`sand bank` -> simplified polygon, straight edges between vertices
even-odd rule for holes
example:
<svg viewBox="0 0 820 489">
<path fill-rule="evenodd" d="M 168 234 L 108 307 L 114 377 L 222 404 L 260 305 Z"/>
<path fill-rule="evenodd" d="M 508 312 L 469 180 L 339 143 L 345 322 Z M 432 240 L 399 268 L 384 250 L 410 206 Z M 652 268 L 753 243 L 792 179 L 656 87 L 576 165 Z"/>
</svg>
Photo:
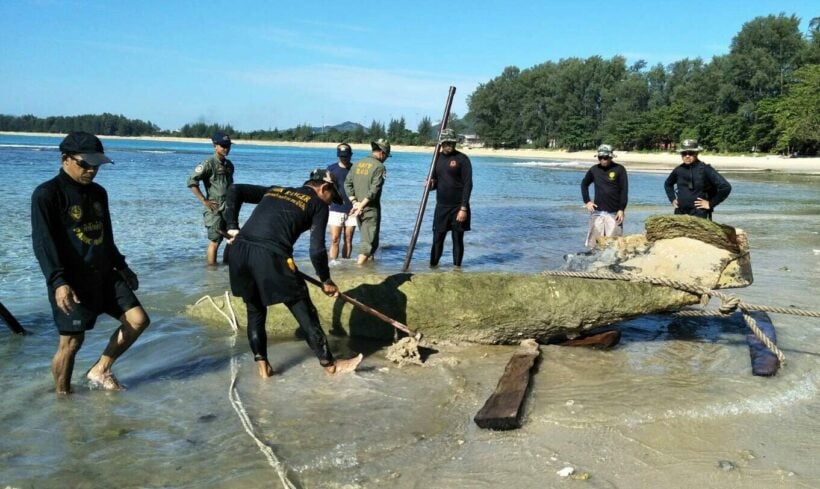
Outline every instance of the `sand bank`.
<svg viewBox="0 0 820 489">
<path fill-rule="evenodd" d="M 820 157 L 809 157 L 787 158 L 777 155 L 735 155 L 731 156 L 712 154 L 705 152 L 699 157 L 720 171 L 771 172 L 798 174 L 820 174 Z M 573 152 L 558 150 L 530 149 L 504 149 L 468 148 L 458 147 L 469 156 L 511 158 L 528 161 L 549 160 L 577 161 L 585 166 L 595 164 L 594 150 L 588 150 Z M 635 171 L 669 171 L 681 162 L 678 153 L 639 153 L 615 150 L 615 161 L 622 164 Z M 234 140 L 236 144 L 249 144 L 265 146 L 305 147 L 334 149 L 337 143 Z M 208 138 L 156 137 L 131 137 L 103 136 L 101 140 L 112 139 L 211 143 Z M 393 151 L 432 154 L 433 147 L 393 145 Z M 363 155 L 370 149 L 369 144 L 352 144 L 354 157 Z M 0 132 L 0 134 L 26 136 L 52 136 L 59 137 L 63 134 Z"/>
</svg>

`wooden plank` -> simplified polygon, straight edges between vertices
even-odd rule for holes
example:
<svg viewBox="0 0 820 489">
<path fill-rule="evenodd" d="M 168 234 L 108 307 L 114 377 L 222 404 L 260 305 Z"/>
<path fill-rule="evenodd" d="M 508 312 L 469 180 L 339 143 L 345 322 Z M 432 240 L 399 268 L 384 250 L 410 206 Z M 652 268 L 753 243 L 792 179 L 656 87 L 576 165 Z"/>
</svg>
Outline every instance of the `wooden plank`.
<svg viewBox="0 0 820 489">
<path fill-rule="evenodd" d="M 780 366 L 777 356 L 768 349 L 754 334 L 750 332 L 746 335 L 746 339 L 749 349 L 751 359 L 752 373 L 756 376 L 772 376 L 776 374 Z M 768 314 L 764 312 L 754 312 L 752 315 L 761 331 L 775 344 L 777 343 L 775 329 L 771 320 Z"/>
<path fill-rule="evenodd" d="M 22 335 L 26 334 L 26 331 L 20 324 L 16 319 L 0 301 L 0 316 L 7 325 L 12 332 Z"/>
<path fill-rule="evenodd" d="M 495 390 L 473 419 L 480 428 L 503 430 L 520 428 L 523 403 L 526 395 L 530 377 L 530 372 L 540 354 L 539 344 L 534 340 L 530 339 L 523 341 L 508 363 L 502 376 Z"/>
</svg>

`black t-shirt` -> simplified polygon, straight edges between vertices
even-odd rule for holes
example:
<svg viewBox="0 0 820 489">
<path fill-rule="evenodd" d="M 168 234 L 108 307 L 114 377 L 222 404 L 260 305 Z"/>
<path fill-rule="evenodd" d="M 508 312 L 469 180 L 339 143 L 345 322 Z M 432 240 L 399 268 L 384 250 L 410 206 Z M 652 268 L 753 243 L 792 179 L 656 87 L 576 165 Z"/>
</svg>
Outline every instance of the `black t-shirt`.
<svg viewBox="0 0 820 489">
<path fill-rule="evenodd" d="M 625 211 L 628 201 L 628 179 L 626 170 L 622 165 L 611 162 L 605 168 L 600 164 L 592 166 L 585 175 L 581 183 L 582 198 L 585 204 L 591 200 L 589 194 L 589 185 L 593 182 L 595 191 L 594 202 L 597 210 L 613 213 L 620 211 Z"/>
<path fill-rule="evenodd" d="M 330 278 L 325 237 L 329 211 L 328 204 L 321 200 L 312 188 L 306 186 L 298 188 L 270 187 L 242 184 L 236 184 L 229 187 L 226 202 L 226 220 L 228 229 L 238 229 L 238 217 L 242 202 L 258 204 L 247 221 L 242 227 L 237 239 L 261 246 L 287 258 L 293 256 L 293 246 L 303 232 L 310 230 L 310 253 L 311 261 L 320 280 L 324 281 Z"/>
<path fill-rule="evenodd" d="M 456 151 L 448 156 L 440 152 L 436 160 L 432 177 L 433 187 L 437 191 L 436 196 L 437 206 L 443 206 L 450 207 L 461 206 L 469 208 L 469 203 L 473 186 L 472 177 L 472 168 L 470 159 L 462 153 Z"/>
<path fill-rule="evenodd" d="M 125 258 L 119 251 L 114 242 L 107 194 L 103 187 L 93 182 L 86 185 L 76 182 L 61 169 L 56 177 L 38 186 L 33 192 L 31 202 L 31 216 L 33 249 L 49 287 L 55 289 L 65 284 L 73 286 L 101 284 L 113 269 L 122 269 L 126 267 Z"/>
</svg>

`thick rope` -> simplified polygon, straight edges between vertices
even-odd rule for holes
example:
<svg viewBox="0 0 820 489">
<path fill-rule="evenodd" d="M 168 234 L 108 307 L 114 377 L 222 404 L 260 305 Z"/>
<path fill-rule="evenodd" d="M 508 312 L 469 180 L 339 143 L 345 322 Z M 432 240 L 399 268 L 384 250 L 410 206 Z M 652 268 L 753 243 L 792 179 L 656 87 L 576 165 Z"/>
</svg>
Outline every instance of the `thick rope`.
<svg viewBox="0 0 820 489">
<path fill-rule="evenodd" d="M 782 352 L 767 335 L 762 332 L 754 319 L 748 312 L 753 311 L 761 311 L 812 317 L 820 317 L 820 311 L 791 308 L 784 308 L 744 303 L 738 297 L 729 295 L 704 287 L 663 278 L 639 276 L 628 274 L 618 274 L 610 272 L 584 272 L 544 271 L 546 275 L 596 279 L 617 280 L 651 284 L 665 286 L 704 297 L 715 297 L 722 300 L 718 310 L 720 314 L 724 316 L 733 313 L 737 308 L 741 310 L 744 320 L 757 339 L 762 343 L 773 353 L 777 356 L 781 366 L 785 365 L 785 356 Z M 685 313 L 680 311 L 675 315 L 690 315 Z"/>
<path fill-rule="evenodd" d="M 276 472 L 283 487 L 287 489 L 297 489 L 296 485 L 288 479 L 286 466 L 277 458 L 272 448 L 260 439 L 255 433 L 252 422 L 246 411 L 236 388 L 240 363 L 234 355 L 231 359 L 231 379 L 228 394 L 230 402 L 247 434 L 254 440 L 260 450 L 266 458 L 269 464 Z M 235 347 L 238 330 L 238 323 L 227 290 L 225 296 L 225 303 L 231 316 L 229 316 L 214 302 L 211 296 L 205 296 L 198 300 L 196 304 L 207 300 L 226 318 L 233 332 L 231 340 L 231 348 Z"/>
</svg>

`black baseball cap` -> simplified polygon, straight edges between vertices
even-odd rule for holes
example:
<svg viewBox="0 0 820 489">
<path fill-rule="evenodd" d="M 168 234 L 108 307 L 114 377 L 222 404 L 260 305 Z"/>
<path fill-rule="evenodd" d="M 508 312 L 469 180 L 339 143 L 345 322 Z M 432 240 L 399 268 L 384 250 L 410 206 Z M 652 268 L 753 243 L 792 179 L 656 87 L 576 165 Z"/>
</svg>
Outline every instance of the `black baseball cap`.
<svg viewBox="0 0 820 489">
<path fill-rule="evenodd" d="M 232 143 L 229 135 L 221 131 L 218 131 L 213 134 L 211 139 L 213 143 L 222 146 L 230 146 Z"/>
<path fill-rule="evenodd" d="M 333 203 L 340 205 L 344 202 L 340 193 L 337 180 L 331 172 L 325 169 L 317 168 L 310 173 L 309 181 L 316 182 L 323 182 L 330 183 L 333 194 Z"/>
<path fill-rule="evenodd" d="M 104 151 L 103 146 L 99 138 L 92 134 L 80 131 L 68 133 L 59 146 L 60 151 L 64 154 L 74 154 L 90 165 L 95 166 L 99 166 L 105 163 L 114 163 L 111 159 L 104 155 Z"/>
</svg>

